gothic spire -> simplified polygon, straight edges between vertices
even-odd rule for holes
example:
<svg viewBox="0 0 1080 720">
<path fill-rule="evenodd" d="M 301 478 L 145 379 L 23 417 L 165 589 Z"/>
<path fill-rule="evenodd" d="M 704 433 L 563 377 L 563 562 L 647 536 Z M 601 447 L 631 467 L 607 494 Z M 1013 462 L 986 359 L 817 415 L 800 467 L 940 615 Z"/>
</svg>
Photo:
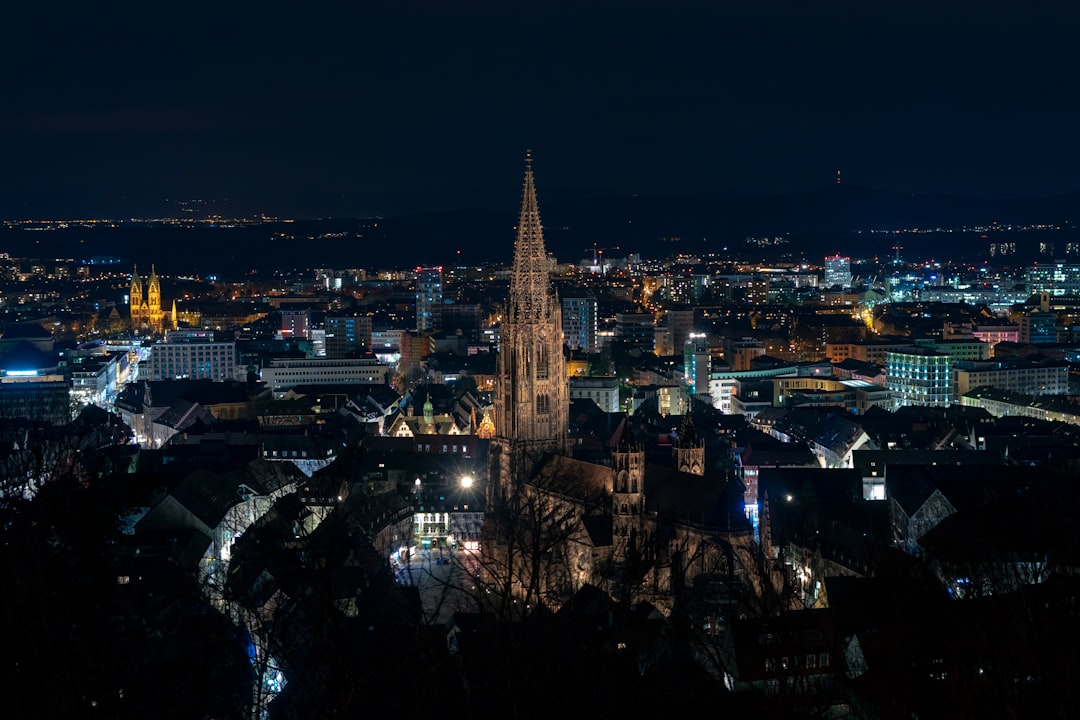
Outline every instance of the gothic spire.
<svg viewBox="0 0 1080 720">
<path fill-rule="evenodd" d="M 523 192 L 515 245 L 508 309 L 510 319 L 524 322 L 540 320 L 547 317 L 551 295 L 547 260 L 533 177 L 531 151 L 527 151 L 525 160 L 526 166 Z"/>
</svg>

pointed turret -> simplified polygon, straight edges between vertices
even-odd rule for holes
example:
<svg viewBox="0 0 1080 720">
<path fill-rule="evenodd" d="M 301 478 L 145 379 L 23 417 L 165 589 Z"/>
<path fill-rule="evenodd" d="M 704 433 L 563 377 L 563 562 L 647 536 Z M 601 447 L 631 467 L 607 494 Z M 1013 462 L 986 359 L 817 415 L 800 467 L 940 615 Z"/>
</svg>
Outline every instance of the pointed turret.
<svg viewBox="0 0 1080 720">
<path fill-rule="evenodd" d="M 147 288 L 147 304 L 152 312 L 160 309 L 161 295 L 160 282 L 157 276 L 153 265 L 148 279 Z"/>
<path fill-rule="evenodd" d="M 516 321 L 535 321 L 547 317 L 553 300 L 546 253 L 533 176 L 531 151 L 527 151 L 525 178 L 514 253 L 508 309 L 509 318 Z"/>
<path fill-rule="evenodd" d="M 129 306 L 136 309 L 142 305 L 143 294 L 142 283 L 137 271 L 137 266 L 133 266 L 132 280 L 129 292 Z"/>
<path fill-rule="evenodd" d="M 680 428 L 677 439 L 673 446 L 673 452 L 676 468 L 680 471 L 698 475 L 704 475 L 704 442 L 699 436 L 693 421 L 692 414 L 688 403 Z"/>
<path fill-rule="evenodd" d="M 133 265 L 132 281 L 129 292 L 129 314 L 132 331 L 138 331 L 145 323 L 145 311 L 143 295 L 143 286 L 137 270 L 137 266 Z"/>
</svg>

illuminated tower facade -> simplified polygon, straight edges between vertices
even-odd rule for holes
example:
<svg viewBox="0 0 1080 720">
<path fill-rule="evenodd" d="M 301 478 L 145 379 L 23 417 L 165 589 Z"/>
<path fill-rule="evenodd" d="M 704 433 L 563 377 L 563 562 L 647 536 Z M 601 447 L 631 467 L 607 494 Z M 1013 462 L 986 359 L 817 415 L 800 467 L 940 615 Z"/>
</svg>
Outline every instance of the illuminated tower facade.
<svg viewBox="0 0 1080 720">
<path fill-rule="evenodd" d="M 156 315 L 157 323 L 160 333 L 161 317 L 161 293 L 160 282 L 156 274 L 153 264 L 147 283 L 147 287 L 146 302 L 152 317 Z"/>
<path fill-rule="evenodd" d="M 527 154 L 524 186 L 512 267 L 509 295 L 501 325 L 494 407 L 495 433 L 492 449 L 492 489 L 502 491 L 526 479 L 537 461 L 546 453 L 565 453 L 569 421 L 569 384 L 563 352 L 562 307 L 551 283 L 535 189 L 531 154 Z"/>
<path fill-rule="evenodd" d="M 129 293 L 129 306 L 131 310 L 132 320 L 134 325 L 136 313 L 143 307 L 143 294 L 142 283 L 137 271 L 137 266 L 133 268 L 133 273 L 131 285 Z"/>
</svg>

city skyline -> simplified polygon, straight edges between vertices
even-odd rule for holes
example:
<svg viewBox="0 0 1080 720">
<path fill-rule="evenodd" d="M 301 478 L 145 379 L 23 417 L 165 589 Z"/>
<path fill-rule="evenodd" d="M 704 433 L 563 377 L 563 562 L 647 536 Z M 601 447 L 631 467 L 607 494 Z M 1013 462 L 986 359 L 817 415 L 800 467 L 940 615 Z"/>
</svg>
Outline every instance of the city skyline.
<svg viewBox="0 0 1080 720">
<path fill-rule="evenodd" d="M 15 8 L 11 27 L 19 27 L 0 52 L 8 68 L 0 145 L 7 171 L 0 189 L 0 216 L 138 215 L 198 200 L 285 216 L 370 216 L 513 204 L 513 167 L 526 147 L 536 151 L 551 196 L 590 193 L 714 195 L 814 190 L 836 182 L 890 191 L 1000 197 L 1027 197 L 1075 192 L 1080 143 L 1073 132 L 1080 104 L 1067 92 L 1070 40 L 1080 24 L 1080 12 L 1063 5 L 1030 9 L 1003 4 L 883 7 L 843 2 L 812 6 L 760 2 L 744 9 L 688 0 L 680 3 L 550 3 L 531 8 L 421 2 L 292 10 L 241 3 L 205 11 L 197 4 L 143 11 L 69 5 Z"/>
</svg>

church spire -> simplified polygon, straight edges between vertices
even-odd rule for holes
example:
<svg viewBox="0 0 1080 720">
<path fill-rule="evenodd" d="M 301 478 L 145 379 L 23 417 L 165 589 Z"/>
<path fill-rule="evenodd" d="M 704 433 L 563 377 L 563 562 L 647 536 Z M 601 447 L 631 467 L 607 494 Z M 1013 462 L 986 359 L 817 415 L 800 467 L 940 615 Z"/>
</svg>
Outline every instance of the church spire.
<svg viewBox="0 0 1080 720">
<path fill-rule="evenodd" d="M 508 309 L 509 320 L 524 322 L 541 320 L 547 316 L 552 298 L 547 259 L 533 176 L 531 151 L 526 151 L 525 163 L 526 167 L 522 200 L 515 244 Z"/>
<path fill-rule="evenodd" d="M 142 284 L 137 269 L 137 265 L 133 265 L 132 281 L 130 293 L 132 297 L 136 295 L 139 297 L 139 301 L 141 304 L 142 288 Z M 134 302 L 131 304 L 139 304 Z"/>
<path fill-rule="evenodd" d="M 528 469 L 546 452 L 563 453 L 566 447 L 569 419 L 569 384 L 563 352 L 561 306 L 551 284 L 532 171 L 532 152 L 526 154 L 525 178 L 515 246 L 509 294 L 500 333 L 493 415 L 499 446 L 492 454 L 499 485 L 506 487 L 515 476 L 521 482 L 528 474 Z"/>
</svg>

